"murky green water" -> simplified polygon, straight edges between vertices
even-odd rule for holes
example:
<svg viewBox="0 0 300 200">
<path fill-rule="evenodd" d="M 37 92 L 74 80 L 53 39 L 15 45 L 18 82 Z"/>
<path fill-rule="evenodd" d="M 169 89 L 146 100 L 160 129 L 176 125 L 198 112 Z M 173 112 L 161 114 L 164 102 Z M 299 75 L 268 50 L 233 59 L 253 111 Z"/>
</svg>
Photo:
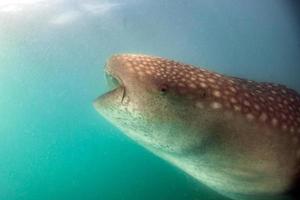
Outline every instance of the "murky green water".
<svg viewBox="0 0 300 200">
<path fill-rule="evenodd" d="M 241 77 L 282 83 L 300 91 L 299 75 L 300 51 L 300 19 L 296 11 L 299 7 L 291 1 L 243 1 L 233 0 L 221 2 L 216 0 L 182 1 L 119 0 L 114 1 L 70 0 L 0 0 L 0 196 L 0 200 L 77 199 L 96 200 L 138 200 L 142 199 L 157 200 L 200 200 L 225 199 L 166 162 L 148 152 L 128 139 L 96 113 L 91 104 L 96 97 L 106 91 L 103 69 L 105 61 L 111 54 L 123 52 L 153 54 L 167 57 L 193 64 L 206 66 L 213 70 Z"/>
</svg>

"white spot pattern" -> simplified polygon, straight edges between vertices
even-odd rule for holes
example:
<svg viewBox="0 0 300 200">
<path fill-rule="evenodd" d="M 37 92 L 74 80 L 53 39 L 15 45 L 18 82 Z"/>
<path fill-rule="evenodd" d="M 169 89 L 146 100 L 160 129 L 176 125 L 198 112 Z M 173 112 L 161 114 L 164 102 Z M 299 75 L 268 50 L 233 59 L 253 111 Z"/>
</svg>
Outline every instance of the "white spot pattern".
<svg viewBox="0 0 300 200">
<path fill-rule="evenodd" d="M 114 56 L 109 63 L 117 62 L 122 64 L 132 76 L 134 73 L 142 81 L 151 79 L 158 87 L 162 84 L 168 85 L 170 92 L 177 93 L 190 101 L 194 101 L 197 108 L 209 108 L 216 110 L 232 111 L 244 115 L 248 121 L 254 121 L 285 132 L 296 133 L 300 134 L 300 97 L 297 92 L 282 85 L 263 82 L 257 82 L 249 80 L 226 76 L 200 68 L 159 57 L 140 55 L 125 54 Z"/>
</svg>

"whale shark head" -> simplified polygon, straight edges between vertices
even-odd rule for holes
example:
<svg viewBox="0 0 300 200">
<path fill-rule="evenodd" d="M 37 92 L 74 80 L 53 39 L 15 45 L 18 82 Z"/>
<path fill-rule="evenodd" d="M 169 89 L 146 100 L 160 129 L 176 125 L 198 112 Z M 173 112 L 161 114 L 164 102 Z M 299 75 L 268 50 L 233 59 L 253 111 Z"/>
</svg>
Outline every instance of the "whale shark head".
<svg viewBox="0 0 300 200">
<path fill-rule="evenodd" d="M 196 130 L 192 125 L 193 121 L 193 113 L 197 114 L 191 106 L 191 101 L 199 100 L 198 106 L 204 107 L 208 97 L 208 92 L 205 87 L 197 87 L 198 78 L 195 73 L 196 68 L 173 61 L 157 57 L 141 55 L 125 54 L 123 55 L 115 55 L 108 60 L 105 71 L 107 80 L 112 90 L 96 99 L 94 106 L 102 115 L 126 133 L 129 137 L 150 149 L 156 151 L 174 153 L 181 153 L 186 150 L 190 149 L 192 145 L 199 145 L 199 123 Z M 193 134 L 197 135 L 198 140 L 193 140 Z M 205 110 L 202 114 L 205 115 Z"/>
<path fill-rule="evenodd" d="M 224 75 L 201 68 L 159 57 L 133 54 L 120 54 L 112 57 L 107 61 L 105 73 L 112 90 L 97 98 L 94 102 L 94 106 L 99 113 L 120 129 L 129 137 L 152 152 L 170 162 L 195 178 L 221 193 L 235 199 L 255 199 L 254 196 L 274 195 L 287 191 L 297 179 L 300 169 L 300 97 L 297 92 L 282 85 L 264 82 L 258 82 Z"/>
</svg>

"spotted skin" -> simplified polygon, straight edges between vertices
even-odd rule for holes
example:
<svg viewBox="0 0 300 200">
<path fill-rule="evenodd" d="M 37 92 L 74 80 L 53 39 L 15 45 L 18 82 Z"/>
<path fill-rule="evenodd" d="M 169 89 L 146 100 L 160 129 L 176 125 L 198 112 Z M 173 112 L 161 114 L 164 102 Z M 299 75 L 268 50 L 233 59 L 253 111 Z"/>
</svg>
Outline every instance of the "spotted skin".
<svg viewBox="0 0 300 200">
<path fill-rule="evenodd" d="M 111 102 L 116 101 L 118 90 L 97 100 L 94 105 L 99 112 L 126 133 L 130 137 L 151 151 L 174 164 L 195 178 L 203 182 L 217 191 L 234 199 L 253 199 L 253 195 L 276 195 L 288 191 L 292 186 L 299 172 L 300 148 L 300 97 L 297 92 L 283 85 L 264 82 L 258 82 L 224 75 L 205 69 L 159 57 L 131 54 L 114 55 L 107 63 L 106 72 L 119 80 L 123 87 L 121 104 Z M 203 135 L 208 136 L 213 135 L 217 138 L 208 142 L 216 145 L 205 149 L 207 157 L 199 153 L 199 143 L 203 144 Z M 183 133 L 178 130 L 171 132 L 169 126 L 164 132 L 165 122 L 172 125 L 173 121 L 186 129 L 190 134 Z M 115 115 L 121 115 L 123 108 L 126 112 L 126 124 Z M 212 168 L 203 166 L 203 163 L 212 164 Z M 116 114 L 109 113 L 116 110 Z M 190 149 L 188 155 L 186 149 Z M 130 124 L 129 120 L 135 121 Z M 259 180 L 254 182 L 254 178 Z"/>
<path fill-rule="evenodd" d="M 240 112 L 250 121 L 257 121 L 257 123 L 262 123 L 277 129 L 281 127 L 282 131 L 300 134 L 300 97 L 297 92 L 283 85 L 263 82 L 259 82 L 227 76 L 201 68 L 158 57 L 152 57 L 140 55 L 122 55 L 113 57 L 113 60 L 125 60 L 125 65 L 129 71 L 136 75 L 142 80 L 147 76 L 151 76 L 156 82 L 162 82 L 170 89 L 181 95 L 185 95 L 187 99 L 192 99 L 197 103 L 201 105 L 204 91 L 209 97 L 205 101 L 203 106 L 215 109 L 232 110 L 236 112 Z M 296 139 L 299 136 L 295 135 Z"/>
</svg>

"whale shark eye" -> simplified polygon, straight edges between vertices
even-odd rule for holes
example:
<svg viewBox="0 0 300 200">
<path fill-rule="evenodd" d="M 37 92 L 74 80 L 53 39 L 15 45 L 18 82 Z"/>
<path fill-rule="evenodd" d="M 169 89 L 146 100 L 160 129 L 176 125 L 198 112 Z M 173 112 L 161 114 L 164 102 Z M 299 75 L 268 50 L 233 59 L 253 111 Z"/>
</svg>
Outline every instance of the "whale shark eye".
<svg viewBox="0 0 300 200">
<path fill-rule="evenodd" d="M 165 88 L 161 88 L 161 92 L 166 92 L 168 90 Z"/>
<path fill-rule="evenodd" d="M 168 86 L 166 85 L 162 85 L 159 89 L 161 93 L 161 94 L 165 94 L 168 90 Z"/>
</svg>

